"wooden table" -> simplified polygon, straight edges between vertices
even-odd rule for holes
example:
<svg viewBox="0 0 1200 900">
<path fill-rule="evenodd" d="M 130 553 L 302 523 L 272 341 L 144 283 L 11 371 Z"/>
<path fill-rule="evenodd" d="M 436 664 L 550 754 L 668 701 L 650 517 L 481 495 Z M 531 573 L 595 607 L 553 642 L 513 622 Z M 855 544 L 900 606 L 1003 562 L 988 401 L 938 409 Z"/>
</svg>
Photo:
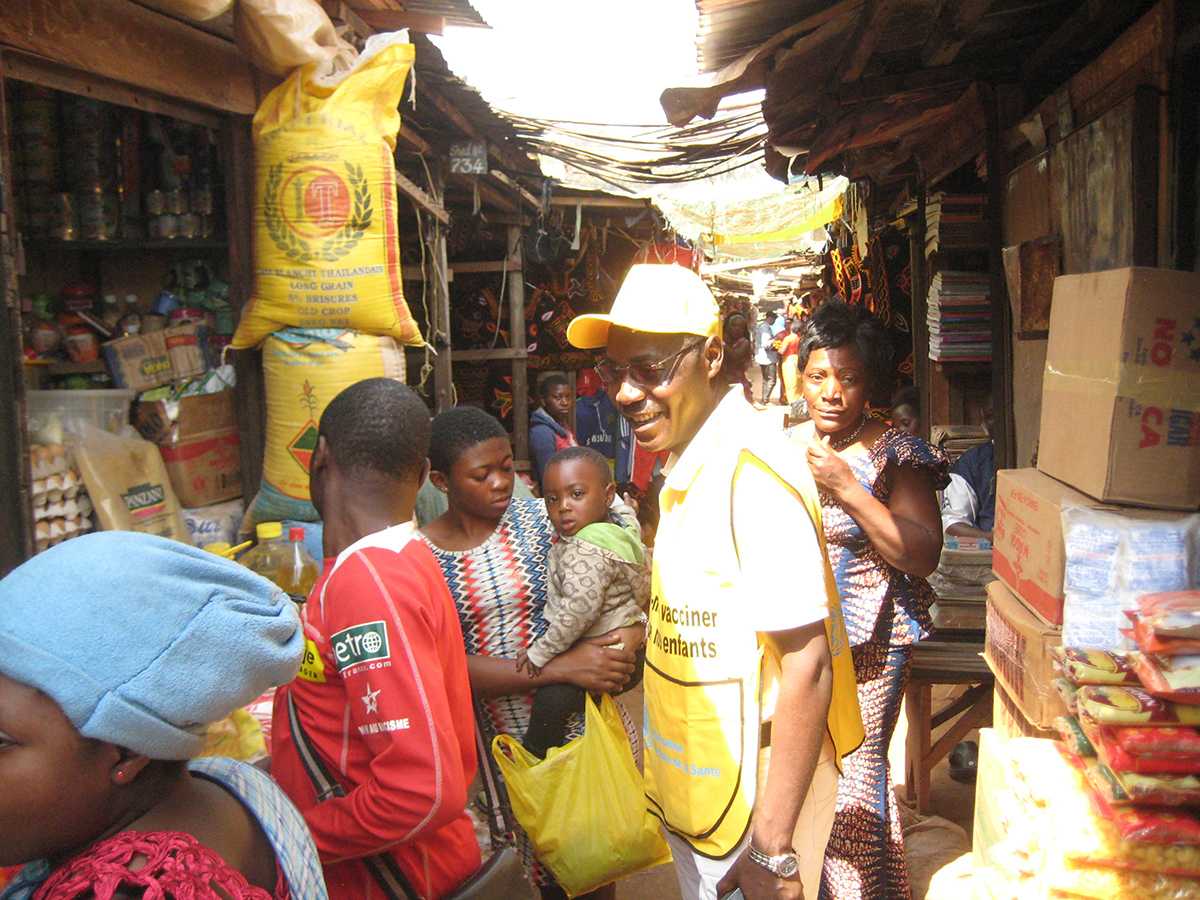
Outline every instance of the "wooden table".
<svg viewBox="0 0 1200 900">
<path fill-rule="evenodd" d="M 925 813 L 928 806 L 932 770 L 972 729 L 987 726 L 991 722 L 993 677 L 982 658 L 983 638 L 981 634 L 940 632 L 914 646 L 911 672 L 906 694 L 908 728 L 906 750 L 906 794 L 909 801 L 915 801 L 918 812 Z M 964 693 L 940 710 L 932 709 L 932 687 L 936 684 L 959 684 L 968 686 Z M 934 744 L 932 738 L 933 730 L 957 718 L 950 727 Z"/>
</svg>

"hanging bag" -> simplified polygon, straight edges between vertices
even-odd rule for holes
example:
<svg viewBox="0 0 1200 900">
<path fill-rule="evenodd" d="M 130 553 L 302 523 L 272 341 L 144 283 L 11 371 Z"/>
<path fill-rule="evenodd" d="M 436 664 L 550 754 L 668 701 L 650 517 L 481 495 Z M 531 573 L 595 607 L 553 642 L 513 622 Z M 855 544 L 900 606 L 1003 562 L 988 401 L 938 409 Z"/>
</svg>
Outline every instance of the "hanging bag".
<svg viewBox="0 0 1200 900">
<path fill-rule="evenodd" d="M 527 892 L 528 887 L 519 858 L 512 846 L 503 846 L 485 861 L 479 871 L 452 892 L 444 896 L 447 900 L 508 900 Z M 291 732 L 302 764 L 316 791 L 318 802 L 324 802 L 332 797 L 345 797 L 346 792 L 316 752 L 300 722 L 290 691 L 287 698 Z M 380 854 L 362 859 L 387 900 L 421 900 L 422 895 L 414 888 L 390 854 Z M 480 755 L 484 780 L 490 784 L 497 780 L 485 753 Z M 477 712 L 477 747 L 479 743 L 479 721 Z"/>
<path fill-rule="evenodd" d="M 502 733 L 492 742 L 492 753 L 504 777 L 515 817 L 529 836 L 538 860 L 545 865 L 569 896 L 575 897 L 640 871 L 671 861 L 671 855 L 657 820 L 649 814 L 641 776 L 637 768 L 613 698 L 603 695 L 599 708 L 589 694 L 586 701 L 585 732 L 540 760 L 525 750 L 516 738 Z"/>
</svg>

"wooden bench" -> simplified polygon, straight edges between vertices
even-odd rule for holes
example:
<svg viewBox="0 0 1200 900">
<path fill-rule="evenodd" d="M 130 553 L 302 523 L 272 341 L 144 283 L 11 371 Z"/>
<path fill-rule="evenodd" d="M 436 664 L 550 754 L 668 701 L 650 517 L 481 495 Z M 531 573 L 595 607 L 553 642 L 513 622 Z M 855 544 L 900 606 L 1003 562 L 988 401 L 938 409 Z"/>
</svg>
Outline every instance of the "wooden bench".
<svg viewBox="0 0 1200 900">
<path fill-rule="evenodd" d="M 982 657 L 982 635 L 962 635 L 962 639 L 947 639 L 958 635 L 935 636 L 914 646 L 910 678 L 906 691 L 907 726 L 906 761 L 906 797 L 911 802 L 915 801 L 918 812 L 924 814 L 928 808 L 932 769 L 972 730 L 990 724 L 992 712 L 992 693 L 993 677 Z M 932 689 L 935 684 L 968 685 L 967 690 L 940 710 L 932 710 Z M 950 727 L 934 744 L 932 731 L 958 717 Z"/>
</svg>

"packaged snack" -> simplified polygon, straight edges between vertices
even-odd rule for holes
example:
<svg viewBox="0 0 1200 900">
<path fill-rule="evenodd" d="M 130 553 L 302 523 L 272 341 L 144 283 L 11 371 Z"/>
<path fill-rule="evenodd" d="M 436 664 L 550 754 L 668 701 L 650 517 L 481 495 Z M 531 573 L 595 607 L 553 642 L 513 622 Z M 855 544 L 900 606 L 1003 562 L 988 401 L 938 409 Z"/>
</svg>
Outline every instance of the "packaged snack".
<svg viewBox="0 0 1200 900">
<path fill-rule="evenodd" d="M 1174 659 L 1175 663 L 1168 662 L 1164 668 L 1161 660 L 1153 654 L 1137 653 L 1131 655 L 1131 659 L 1144 688 L 1148 692 L 1159 698 L 1181 704 L 1200 704 L 1200 666 L 1187 665 L 1182 661 L 1192 661 L 1191 656 L 1168 657 L 1164 659 Z"/>
<path fill-rule="evenodd" d="M 1133 871 L 1096 866 L 1067 864 L 1050 876 L 1050 896 L 1077 898 L 1081 900 L 1112 900 L 1116 898 L 1137 898 L 1141 900 L 1190 900 L 1200 896 L 1200 880 L 1151 872 Z"/>
<path fill-rule="evenodd" d="M 1121 725 L 1144 725 L 1154 723 L 1185 725 L 1200 725 L 1200 707 L 1171 703 L 1153 696 L 1140 688 L 1123 686 L 1086 686 L 1080 688 L 1077 697 L 1077 705 L 1079 712 L 1102 724 Z"/>
<path fill-rule="evenodd" d="M 1184 775 L 1200 772 L 1200 755 L 1193 752 L 1166 752 L 1160 749 L 1156 753 L 1148 755 L 1131 752 L 1120 740 L 1121 733 L 1128 731 L 1173 731 L 1178 729 L 1149 729 L 1118 727 L 1100 725 L 1085 715 L 1078 720 L 1078 724 L 1090 743 L 1101 762 L 1117 773 L 1178 774 Z M 1148 742 L 1143 740 L 1137 746 L 1146 747 Z"/>
<path fill-rule="evenodd" d="M 1196 639 L 1161 637 L 1155 633 L 1151 625 L 1132 612 L 1126 612 L 1132 623 L 1131 628 L 1122 630 L 1123 635 L 1135 643 L 1142 652 L 1153 653 L 1162 656 L 1170 656 L 1192 654 L 1200 654 L 1200 639 Z"/>
<path fill-rule="evenodd" d="M 1083 730 L 1075 717 L 1060 717 L 1056 718 L 1054 724 L 1064 746 L 1073 754 L 1080 757 L 1096 757 L 1096 751 L 1088 737 Z"/>
<path fill-rule="evenodd" d="M 1200 847 L 1200 820 L 1194 812 L 1161 810 L 1150 808 L 1115 808 L 1102 806 L 1099 811 L 1114 828 L 1121 840 L 1136 843 Z"/>
<path fill-rule="evenodd" d="M 1140 619 L 1144 622 L 1160 637 L 1173 638 L 1200 639 L 1200 590 L 1184 590 L 1141 595 L 1137 601 L 1137 612 Z"/>
<path fill-rule="evenodd" d="M 1126 772 L 1112 772 L 1113 776 L 1119 783 L 1131 802 L 1138 804 L 1169 806 L 1191 806 L 1200 804 L 1200 778 L 1195 775 L 1179 775 L 1149 774 Z"/>
<path fill-rule="evenodd" d="M 1062 700 L 1068 712 L 1074 715 L 1076 711 L 1077 695 L 1078 691 L 1077 687 L 1064 677 L 1054 678 L 1052 684 Z"/>
<path fill-rule="evenodd" d="M 1200 731 L 1190 727 L 1150 727 L 1105 728 L 1106 733 L 1111 736 L 1111 740 L 1133 755 L 1146 756 L 1185 754 L 1200 757 Z"/>
<path fill-rule="evenodd" d="M 1138 685 L 1138 679 L 1126 657 L 1122 654 L 1099 650 L 1086 650 L 1059 646 L 1052 651 L 1055 662 L 1060 671 L 1075 685 L 1103 684 Z"/>
</svg>

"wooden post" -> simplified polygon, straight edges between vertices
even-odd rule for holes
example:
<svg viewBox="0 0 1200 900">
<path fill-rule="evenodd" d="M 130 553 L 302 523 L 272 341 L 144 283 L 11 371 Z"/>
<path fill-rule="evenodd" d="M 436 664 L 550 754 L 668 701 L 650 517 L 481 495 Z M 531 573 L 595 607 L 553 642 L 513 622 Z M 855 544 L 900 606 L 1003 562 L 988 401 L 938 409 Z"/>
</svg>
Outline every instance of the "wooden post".
<svg viewBox="0 0 1200 900">
<path fill-rule="evenodd" d="M 916 188 L 916 211 L 909 229 L 910 241 L 910 270 L 914 372 L 914 381 L 920 405 L 921 420 L 924 426 L 924 437 L 928 440 L 932 418 L 928 324 L 926 320 L 928 281 L 925 254 L 926 224 L 926 185 L 922 182 Z"/>
<path fill-rule="evenodd" d="M 229 250 L 228 262 L 231 303 L 240 315 L 251 297 L 253 278 L 253 220 L 254 172 L 253 148 L 249 118 L 229 117 L 223 122 L 220 132 L 225 181 L 226 215 Z M 261 353 L 256 351 L 239 351 L 232 354 L 237 378 L 237 416 L 243 494 L 248 504 L 260 487 L 265 446 L 266 401 Z"/>
<path fill-rule="evenodd" d="M 506 257 L 518 263 L 517 270 L 508 274 L 507 287 L 509 307 L 509 320 L 510 342 L 514 349 L 526 347 L 525 318 L 525 287 L 523 267 L 523 249 L 521 227 L 513 225 L 507 228 L 509 250 Z M 514 452 L 517 461 L 529 460 L 529 399 L 527 361 L 525 356 L 512 359 L 512 380 Z"/>
<path fill-rule="evenodd" d="M 431 219 L 429 223 L 429 236 L 427 244 L 431 266 L 432 296 L 428 341 L 437 352 L 434 362 L 434 401 L 435 413 L 440 413 L 454 406 L 454 399 L 450 318 L 451 314 L 449 283 L 450 273 L 446 232 L 440 221 Z M 445 207 L 445 164 L 436 165 L 433 174 L 433 198 L 439 206 Z"/>
<path fill-rule="evenodd" d="M 1016 458 L 1014 433 L 1012 367 L 1012 323 L 1002 259 L 1004 196 L 1008 169 L 1004 146 L 1000 112 L 996 86 L 980 84 L 980 89 L 986 124 L 988 250 L 992 323 L 991 389 L 993 412 L 993 438 L 997 469 L 1014 467 Z"/>
<path fill-rule="evenodd" d="M 0 492 L 0 523 L 0 577 L 33 554 L 31 475 L 27 462 L 28 446 L 26 430 L 21 317 L 17 280 L 15 245 L 17 237 L 13 216 L 12 173 L 5 88 L 5 58 L 0 54 L 0 442 L 5 449 L 0 455 L 0 483 L 12 487 Z"/>
</svg>

